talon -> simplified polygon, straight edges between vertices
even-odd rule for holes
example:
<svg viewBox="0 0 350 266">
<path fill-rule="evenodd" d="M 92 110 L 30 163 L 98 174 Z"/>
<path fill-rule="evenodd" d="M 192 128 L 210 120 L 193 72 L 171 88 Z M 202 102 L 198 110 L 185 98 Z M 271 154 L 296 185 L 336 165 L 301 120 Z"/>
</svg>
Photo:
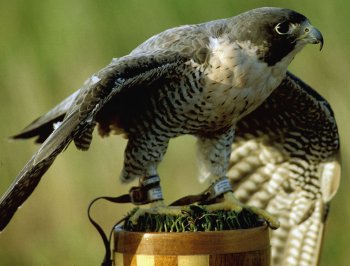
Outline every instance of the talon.
<svg viewBox="0 0 350 266">
<path fill-rule="evenodd" d="M 234 211 L 238 213 L 242 211 L 243 209 L 244 208 L 249 210 L 265 220 L 270 228 L 275 230 L 275 229 L 279 228 L 280 224 L 277 218 L 270 214 L 264 210 L 252 206 L 248 206 L 242 203 L 236 199 L 233 192 L 228 192 L 223 195 L 223 201 L 221 202 L 215 203 L 207 206 L 207 209 L 213 211 L 221 210 Z"/>
<path fill-rule="evenodd" d="M 146 210 L 144 209 L 139 208 L 129 219 L 132 224 L 135 225 L 138 223 L 139 217 L 144 215 L 146 212 Z"/>
<path fill-rule="evenodd" d="M 263 218 L 267 223 L 270 228 L 274 230 L 278 229 L 280 227 L 280 223 L 277 218 L 270 214 L 266 211 L 262 209 L 257 208 L 252 206 L 248 206 L 246 207 L 254 213 Z"/>
<path fill-rule="evenodd" d="M 214 211 L 221 210 L 233 211 L 237 212 L 241 212 L 244 207 L 244 206 L 242 203 L 237 200 L 232 192 L 228 192 L 223 195 L 224 200 L 221 202 L 215 203 L 207 206 L 208 210 Z"/>
<path fill-rule="evenodd" d="M 176 216 L 181 214 L 183 211 L 187 211 L 189 210 L 187 206 L 165 206 L 163 201 L 158 201 L 151 203 L 150 209 L 143 209 L 139 208 L 129 219 L 131 223 L 135 225 L 137 224 L 140 217 L 146 214 L 150 214 L 169 215 Z"/>
</svg>

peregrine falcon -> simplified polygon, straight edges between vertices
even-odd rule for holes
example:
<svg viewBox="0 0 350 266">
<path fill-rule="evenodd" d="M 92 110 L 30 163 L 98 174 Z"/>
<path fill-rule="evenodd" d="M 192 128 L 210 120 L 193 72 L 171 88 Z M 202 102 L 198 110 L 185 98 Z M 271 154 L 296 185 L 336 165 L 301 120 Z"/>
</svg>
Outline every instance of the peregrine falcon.
<svg viewBox="0 0 350 266">
<path fill-rule="evenodd" d="M 24 138 L 37 137 L 37 142 L 43 142 L 39 149 L 25 166 L 0 201 L 0 230 L 4 229 L 18 208 L 30 195 L 38 184 L 42 176 L 61 152 L 73 141 L 78 149 L 87 150 L 91 142 L 93 130 L 97 124 L 100 136 L 106 136 L 111 133 L 126 134 L 128 141 L 124 156 L 124 164 L 121 174 L 122 181 L 130 181 L 138 177 L 142 186 L 148 187 L 146 202 L 153 202 L 153 210 L 160 210 L 164 207 L 157 168 L 165 153 L 170 139 L 185 134 L 194 135 L 198 140 L 198 152 L 201 168 L 202 178 L 213 182 L 214 197 L 221 197 L 223 201 L 212 205 L 213 209 L 221 208 L 235 210 L 240 210 L 243 206 L 234 196 L 227 178 L 231 152 L 231 146 L 234 140 L 237 122 L 262 104 L 281 83 L 286 76 L 288 66 L 298 52 L 307 44 L 323 44 L 322 33 L 312 26 L 306 17 L 292 10 L 281 8 L 264 7 L 248 11 L 231 18 L 217 20 L 196 25 L 189 25 L 172 28 L 152 37 L 125 56 L 113 59 L 111 63 L 89 78 L 80 89 L 50 111 L 33 122 L 14 138 Z M 264 211 L 252 207 L 253 211 L 264 217 L 272 227 L 277 227 L 278 223 Z"/>
</svg>

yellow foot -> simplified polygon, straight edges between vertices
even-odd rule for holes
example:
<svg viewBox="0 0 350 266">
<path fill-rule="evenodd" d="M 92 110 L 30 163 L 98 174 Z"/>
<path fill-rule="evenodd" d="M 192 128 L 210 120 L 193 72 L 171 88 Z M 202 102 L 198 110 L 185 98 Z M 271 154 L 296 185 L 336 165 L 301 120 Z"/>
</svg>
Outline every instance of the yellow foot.
<svg viewBox="0 0 350 266">
<path fill-rule="evenodd" d="M 188 206 L 165 206 L 163 201 L 157 201 L 153 203 L 152 203 L 150 207 L 151 208 L 145 209 L 139 208 L 130 218 L 129 220 L 135 225 L 137 224 L 140 217 L 146 214 L 154 214 L 167 215 L 171 215 L 175 216 L 179 215 L 184 211 L 188 211 L 190 210 Z"/>
<path fill-rule="evenodd" d="M 207 209 L 212 211 L 223 210 L 233 211 L 237 212 L 241 212 L 243 208 L 247 209 L 256 214 L 265 220 L 271 229 L 275 229 L 279 228 L 280 224 L 277 218 L 276 218 L 264 210 L 254 207 L 245 205 L 237 200 L 232 192 L 228 192 L 224 194 L 224 200 L 221 202 L 216 203 L 209 205 L 207 205 Z"/>
</svg>

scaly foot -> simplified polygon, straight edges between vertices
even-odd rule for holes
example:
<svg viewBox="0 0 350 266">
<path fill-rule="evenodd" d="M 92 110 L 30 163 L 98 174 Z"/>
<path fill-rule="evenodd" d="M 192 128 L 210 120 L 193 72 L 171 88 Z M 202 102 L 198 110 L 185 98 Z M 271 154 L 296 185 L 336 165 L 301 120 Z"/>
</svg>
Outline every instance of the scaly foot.
<svg viewBox="0 0 350 266">
<path fill-rule="evenodd" d="M 235 198 L 234 193 L 230 191 L 231 192 L 228 192 L 224 193 L 222 202 L 215 203 L 213 204 L 207 205 L 207 209 L 212 211 L 223 210 L 233 211 L 237 212 L 241 212 L 243 208 L 247 209 L 261 217 L 265 220 L 271 229 L 275 229 L 279 228 L 280 224 L 278 220 L 273 216 L 264 210 L 255 207 L 249 206 L 246 205 L 240 202 Z"/>
<path fill-rule="evenodd" d="M 140 208 L 131 216 L 129 220 L 135 225 L 137 224 L 140 217 L 146 214 L 154 214 L 167 215 L 171 215 L 175 216 L 179 215 L 184 211 L 189 211 L 189 207 L 187 206 L 165 206 L 165 205 L 163 201 L 156 201 L 152 203 L 151 204 L 149 209 L 144 209 Z"/>
</svg>

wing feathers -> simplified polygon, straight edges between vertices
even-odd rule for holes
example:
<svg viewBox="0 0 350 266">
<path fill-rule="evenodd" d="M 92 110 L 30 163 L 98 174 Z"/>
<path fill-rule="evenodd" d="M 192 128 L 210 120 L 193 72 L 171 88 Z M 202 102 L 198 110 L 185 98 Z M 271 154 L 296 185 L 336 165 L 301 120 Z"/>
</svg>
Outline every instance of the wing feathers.
<svg viewBox="0 0 350 266">
<path fill-rule="evenodd" d="M 52 153 L 43 160 L 36 163 L 35 162 L 37 155 L 36 153 L 32 158 L 26 165 L 13 183 L 0 200 L 0 232 L 4 229 L 11 219 L 17 210 L 31 194 L 35 188 L 38 184 L 42 176 L 52 164 L 56 157 L 69 143 L 69 139 L 65 139 L 67 140 L 61 142 Z"/>
<path fill-rule="evenodd" d="M 73 94 L 68 97 L 48 112 L 35 120 L 20 132 L 20 133 L 13 136 L 10 138 L 17 139 L 24 139 L 33 137 L 38 136 L 35 143 L 43 143 L 46 139 L 52 132 L 54 129 L 54 124 L 63 120 L 68 110 L 71 106 L 79 93 L 79 90 Z"/>
<path fill-rule="evenodd" d="M 174 53 L 156 51 L 156 52 L 145 55 L 140 54 L 113 60 L 111 64 L 89 79 L 80 90 L 65 100 L 49 112 L 35 121 L 14 138 L 30 137 L 38 135 L 40 141 L 46 139 L 37 152 L 27 164 L 7 191 L 0 200 L 0 231 L 4 229 L 9 222 L 16 211 L 31 194 L 39 182 L 42 176 L 47 170 L 59 154 L 74 140 L 79 148 L 87 149 L 91 141 L 91 134 L 96 123 L 95 119 L 100 110 L 114 97 L 122 97 L 121 90 L 132 90 L 134 86 L 141 88 L 140 84 L 150 84 L 174 71 L 175 68 L 184 63 L 187 59 Z M 53 122 L 63 118 L 63 121 L 51 132 L 46 129 Z"/>
<path fill-rule="evenodd" d="M 328 103 L 310 87 L 288 72 L 287 77 L 263 104 L 253 112 L 241 120 L 237 126 L 236 137 L 231 158 L 230 170 L 228 176 L 233 184 L 237 198 L 249 204 L 263 208 L 279 218 L 282 227 L 272 233 L 271 237 L 272 249 L 272 265 L 317 265 L 323 236 L 325 217 L 329 202 L 336 192 L 339 184 L 340 174 L 340 166 L 337 157 L 339 150 L 339 137 L 334 115 Z"/>
</svg>

